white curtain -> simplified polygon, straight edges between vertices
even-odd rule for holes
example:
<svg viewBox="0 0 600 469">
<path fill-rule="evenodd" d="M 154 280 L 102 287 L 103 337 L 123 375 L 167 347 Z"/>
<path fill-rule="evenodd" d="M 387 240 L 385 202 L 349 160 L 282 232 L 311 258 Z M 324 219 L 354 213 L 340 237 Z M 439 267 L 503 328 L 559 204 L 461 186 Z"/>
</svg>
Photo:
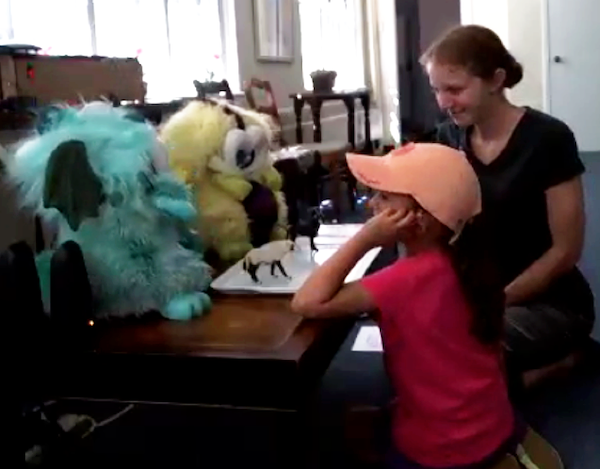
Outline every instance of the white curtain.
<svg viewBox="0 0 600 469">
<path fill-rule="evenodd" d="M 52 54 L 79 55 L 88 55 L 92 53 L 91 31 L 88 19 L 88 0 L 63 0 L 59 2 L 39 0 L 0 0 L 0 44 L 13 43 L 21 43 L 35 45 L 42 48 L 43 53 Z"/>
<path fill-rule="evenodd" d="M 399 96 L 397 34 L 397 26 L 395 11 L 395 5 L 393 0 L 364 0 L 364 5 L 366 21 L 366 39 L 367 85 L 371 90 L 376 110 L 381 113 L 382 135 L 382 143 L 396 145 L 400 143 L 399 100 L 403 98 Z"/>
<path fill-rule="evenodd" d="M 162 101 L 185 96 L 195 96 L 192 80 L 221 79 L 226 77 L 220 0 L 0 0 L 0 44 L 12 43 L 29 44 L 41 47 L 42 53 L 54 55 L 96 55 L 116 57 L 137 57 L 142 65 L 148 89 L 147 101 Z"/>
<path fill-rule="evenodd" d="M 311 72 L 321 69 L 333 70 L 337 72 L 335 89 L 353 89 L 365 86 L 362 27 L 360 0 L 299 0 L 299 5 L 301 29 L 301 41 L 302 61 L 304 84 L 307 89 L 312 89 Z"/>
</svg>

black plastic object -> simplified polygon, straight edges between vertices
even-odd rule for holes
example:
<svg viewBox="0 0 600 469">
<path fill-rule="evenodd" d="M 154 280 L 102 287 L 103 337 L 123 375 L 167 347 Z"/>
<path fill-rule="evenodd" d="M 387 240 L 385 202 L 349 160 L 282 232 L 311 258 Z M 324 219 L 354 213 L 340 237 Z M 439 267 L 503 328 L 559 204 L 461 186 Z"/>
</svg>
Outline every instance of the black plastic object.
<svg viewBox="0 0 600 469">
<path fill-rule="evenodd" d="M 251 243 L 253 247 L 259 247 L 269 242 L 272 230 L 278 219 L 278 208 L 277 201 L 274 194 L 269 188 L 254 181 L 251 181 L 252 189 L 242 203 L 250 221 L 250 225 Z"/>
<path fill-rule="evenodd" d="M 15 321 L 14 325 L 21 331 L 25 328 L 29 329 L 33 332 L 46 324 L 47 319 L 44 313 L 39 282 L 32 249 L 26 242 L 22 241 L 12 245 L 0 255 L 0 298 L 4 320 Z M 36 341 L 32 340 L 32 346 Z"/>
<path fill-rule="evenodd" d="M 43 388 L 39 372 L 46 370 L 48 318 L 44 313 L 38 277 L 32 249 L 25 241 L 14 244 L 0 254 L 0 310 L 2 314 L 2 325 L 9 352 L 4 378 L 6 383 L 11 383 L 8 389 L 14 389 L 25 408 L 36 405 L 43 397 Z"/>
<path fill-rule="evenodd" d="M 51 304 L 50 308 L 52 324 L 61 348 L 85 347 L 90 335 L 93 324 L 92 315 L 92 293 L 82 252 L 78 244 L 73 241 L 67 241 L 61 245 L 53 255 L 51 262 Z"/>
</svg>

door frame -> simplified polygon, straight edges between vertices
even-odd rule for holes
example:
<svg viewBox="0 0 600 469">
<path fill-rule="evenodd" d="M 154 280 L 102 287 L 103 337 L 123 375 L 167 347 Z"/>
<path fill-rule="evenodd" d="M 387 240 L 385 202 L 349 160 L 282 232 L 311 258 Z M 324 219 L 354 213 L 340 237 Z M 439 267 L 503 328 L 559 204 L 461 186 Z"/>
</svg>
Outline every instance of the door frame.
<svg viewBox="0 0 600 469">
<path fill-rule="evenodd" d="M 541 24 L 542 74 L 543 100 L 544 112 L 552 115 L 551 84 L 551 61 L 550 38 L 550 17 L 549 0 L 541 0 L 541 9 L 542 13 Z"/>
</svg>

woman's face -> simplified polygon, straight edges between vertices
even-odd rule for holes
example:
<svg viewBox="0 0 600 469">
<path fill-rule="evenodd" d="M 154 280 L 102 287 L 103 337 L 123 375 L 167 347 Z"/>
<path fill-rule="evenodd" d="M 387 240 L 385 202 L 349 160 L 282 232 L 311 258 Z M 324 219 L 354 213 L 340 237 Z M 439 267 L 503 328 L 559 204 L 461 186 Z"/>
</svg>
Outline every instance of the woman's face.
<svg viewBox="0 0 600 469">
<path fill-rule="evenodd" d="M 458 126 L 465 127 L 472 125 L 478 122 L 488 106 L 493 92 L 493 85 L 471 74 L 464 67 L 441 64 L 432 61 L 426 66 L 430 82 L 440 109 L 448 114 Z"/>
</svg>

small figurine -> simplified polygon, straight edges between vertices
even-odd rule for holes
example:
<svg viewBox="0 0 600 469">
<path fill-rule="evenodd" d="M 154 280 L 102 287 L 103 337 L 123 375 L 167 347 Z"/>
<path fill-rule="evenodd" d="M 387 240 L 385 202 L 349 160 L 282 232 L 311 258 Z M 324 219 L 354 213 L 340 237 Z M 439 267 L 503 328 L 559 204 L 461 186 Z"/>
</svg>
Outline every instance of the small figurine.
<svg viewBox="0 0 600 469">
<path fill-rule="evenodd" d="M 321 209 L 318 207 L 310 207 L 308 210 L 308 218 L 300 218 L 291 238 L 295 241 L 296 236 L 305 236 L 310 238 L 310 244 L 311 252 L 318 251 L 314 241 L 318 234 L 319 229 L 324 219 Z"/>
<path fill-rule="evenodd" d="M 295 243 L 291 240 L 277 240 L 263 245 L 257 248 L 250 250 L 243 259 L 243 267 L 244 271 L 248 272 L 254 282 L 259 284 L 259 280 L 256 275 L 258 268 L 261 264 L 270 264 L 271 268 L 271 275 L 275 277 L 275 268 L 277 267 L 286 278 L 291 278 L 284 269 L 281 261 L 286 254 L 295 249 Z"/>
</svg>

